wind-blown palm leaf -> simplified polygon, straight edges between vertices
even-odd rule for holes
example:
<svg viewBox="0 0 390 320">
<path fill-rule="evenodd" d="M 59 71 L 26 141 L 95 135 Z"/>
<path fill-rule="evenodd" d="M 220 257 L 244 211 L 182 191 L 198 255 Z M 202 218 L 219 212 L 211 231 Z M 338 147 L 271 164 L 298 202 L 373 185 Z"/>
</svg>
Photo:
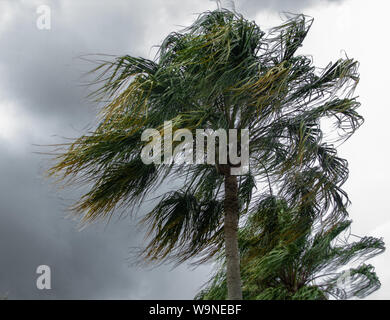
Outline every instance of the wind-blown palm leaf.
<svg viewBox="0 0 390 320">
<path fill-rule="evenodd" d="M 330 227 L 326 227 L 316 231 L 314 220 L 310 223 L 305 215 L 292 212 L 286 206 L 287 202 L 283 200 L 278 200 L 274 197 L 268 197 L 261 201 L 257 211 L 250 216 L 245 226 L 241 228 L 239 241 L 241 256 L 241 269 L 243 284 L 243 295 L 245 299 L 276 300 L 313 300 L 334 298 L 343 299 L 354 297 L 363 298 L 380 288 L 380 282 L 374 271 L 373 266 L 362 263 L 353 268 L 345 268 L 351 261 L 362 262 L 384 252 L 384 240 L 371 237 L 364 237 L 355 242 L 350 242 L 340 236 L 350 229 L 351 221 L 347 220 L 340 221 Z M 222 254 L 219 259 L 219 267 L 214 277 L 208 282 L 206 287 L 197 295 L 196 299 L 223 299 L 226 295 L 226 283 L 224 257 Z"/>
<path fill-rule="evenodd" d="M 148 259 L 171 259 L 181 262 L 193 256 L 203 255 L 203 261 L 212 257 L 221 245 L 224 216 L 237 215 L 252 210 L 257 183 L 266 182 L 270 193 L 283 189 L 288 206 L 296 206 L 296 196 L 289 191 L 289 183 L 300 178 L 308 199 L 301 199 L 301 207 L 308 206 L 314 208 L 313 203 L 327 208 L 330 221 L 346 215 L 347 197 L 341 187 L 348 175 L 347 162 L 338 157 L 333 145 L 324 140 L 321 122 L 325 118 L 333 121 L 340 134 L 338 141 L 345 141 L 362 124 L 363 118 L 355 111 L 360 105 L 352 94 L 359 78 L 356 61 L 346 58 L 330 64 L 323 69 L 316 68 L 309 57 L 297 53 L 314 21 L 303 15 L 292 15 L 280 26 L 273 29 L 267 34 L 254 22 L 246 20 L 241 14 L 225 10 L 202 13 L 191 26 L 179 32 L 173 32 L 164 39 L 154 60 L 124 55 L 101 63 L 91 72 L 97 75 L 96 83 L 101 86 L 94 93 L 96 99 L 104 104 L 96 130 L 84 135 L 65 147 L 49 172 L 69 184 L 78 182 L 90 184 L 91 188 L 73 208 L 85 222 L 109 216 L 119 207 L 131 208 L 142 203 L 145 195 L 155 189 L 167 179 L 182 179 L 182 185 L 175 192 L 163 193 L 159 202 L 143 221 L 156 228 L 149 233 L 151 240 L 143 254 Z M 250 129 L 250 173 L 239 178 L 237 194 L 232 200 L 238 202 L 238 212 L 230 212 L 228 207 L 221 205 L 226 194 L 221 186 L 226 177 L 217 162 L 215 168 L 206 165 L 144 164 L 138 159 L 145 142 L 141 142 L 141 133 L 148 128 L 156 128 L 163 134 L 164 121 L 172 121 L 174 129 L 186 128 L 195 133 L 195 129 Z M 235 234 L 237 227 L 224 225 Z M 294 177 L 297 170 L 301 177 Z M 236 182 L 230 179 L 230 186 Z"/>
</svg>

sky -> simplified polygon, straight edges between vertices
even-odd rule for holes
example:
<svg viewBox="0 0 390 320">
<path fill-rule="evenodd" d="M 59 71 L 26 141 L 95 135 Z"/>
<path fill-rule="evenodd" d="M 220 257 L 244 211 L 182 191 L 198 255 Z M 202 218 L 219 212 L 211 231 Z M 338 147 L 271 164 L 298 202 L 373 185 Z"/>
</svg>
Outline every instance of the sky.
<svg viewBox="0 0 390 320">
<path fill-rule="evenodd" d="M 177 0 L 124 1 L 72 0 L 46 1 L 0 0 L 0 122 L 0 297 L 5 295 L 10 299 L 192 299 L 201 286 L 209 277 L 212 266 L 208 265 L 193 269 L 186 264 L 174 269 L 168 265 L 151 268 L 137 267 L 132 264 L 131 247 L 142 245 L 144 233 L 130 217 L 112 220 L 109 224 L 97 223 L 80 231 L 76 220 L 67 217 L 66 207 L 82 193 L 81 189 L 59 190 L 43 175 L 49 164 L 48 158 L 35 152 L 43 150 L 35 145 L 63 142 L 63 137 L 78 137 L 94 122 L 98 107 L 86 98 L 87 92 L 82 75 L 94 66 L 79 58 L 84 55 L 99 53 L 118 55 L 128 54 L 153 59 L 157 46 L 168 33 L 190 24 L 199 12 L 216 9 L 216 3 L 208 0 L 181 1 Z M 346 54 L 360 61 L 361 81 L 356 92 L 362 105 L 360 111 L 367 121 L 350 140 L 340 147 L 340 155 L 349 161 L 350 177 L 345 187 L 352 201 L 350 216 L 353 221 L 352 233 L 383 237 L 386 243 L 390 236 L 390 203 L 387 198 L 389 176 L 387 163 L 390 153 L 387 147 L 389 139 L 388 121 L 390 110 L 387 94 L 387 78 L 390 66 L 386 59 L 389 51 L 386 29 L 388 3 L 382 0 L 365 1 L 361 0 L 282 0 L 276 1 L 236 0 L 235 9 L 258 23 L 264 30 L 280 23 L 280 11 L 303 13 L 313 17 L 315 21 L 300 53 L 312 55 L 316 66 L 323 67 Z M 389 252 L 369 261 L 375 266 L 383 287 L 368 298 L 372 299 L 390 299 L 390 283 Z M 38 265 L 47 265 L 51 267 L 52 285 L 51 290 L 38 290 L 36 285 Z M 51 30 L 37 29 L 37 8 L 41 5 L 48 5 L 51 11 Z M 142 208 L 146 213 L 149 204 Z"/>
</svg>

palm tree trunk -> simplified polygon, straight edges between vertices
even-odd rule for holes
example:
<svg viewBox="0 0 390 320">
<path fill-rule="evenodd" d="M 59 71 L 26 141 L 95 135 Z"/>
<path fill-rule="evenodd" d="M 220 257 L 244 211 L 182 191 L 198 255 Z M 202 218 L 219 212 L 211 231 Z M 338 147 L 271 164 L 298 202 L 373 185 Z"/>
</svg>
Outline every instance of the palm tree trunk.
<svg viewBox="0 0 390 320">
<path fill-rule="evenodd" d="M 225 243 L 225 250 L 227 266 L 227 277 L 228 299 L 231 300 L 242 300 L 241 278 L 240 273 L 240 262 L 238 246 L 238 227 L 239 217 L 238 194 L 238 190 L 237 177 L 229 174 L 225 176 L 225 194 L 224 205 L 225 219 L 224 223 Z"/>
</svg>

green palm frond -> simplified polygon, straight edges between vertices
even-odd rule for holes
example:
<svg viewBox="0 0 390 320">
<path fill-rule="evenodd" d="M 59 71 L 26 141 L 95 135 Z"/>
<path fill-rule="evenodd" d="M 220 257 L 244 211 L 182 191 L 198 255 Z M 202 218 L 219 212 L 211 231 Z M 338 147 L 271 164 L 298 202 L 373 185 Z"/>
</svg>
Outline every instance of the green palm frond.
<svg viewBox="0 0 390 320">
<path fill-rule="evenodd" d="M 126 55 L 101 61 L 93 71 L 98 88 L 92 95 L 103 105 L 96 129 L 63 146 L 49 173 L 66 184 L 83 183 L 91 187 L 72 208 L 86 222 L 101 218 L 108 218 L 119 208 L 132 209 L 140 205 L 147 195 L 166 182 L 177 181 L 176 190 L 159 193 L 159 202 L 143 221 L 150 227 L 150 241 L 143 255 L 149 259 L 172 259 L 180 262 L 199 255 L 208 260 L 221 248 L 223 211 L 221 203 L 224 193 L 221 172 L 209 165 L 145 164 L 140 160 L 140 153 L 146 142 L 141 142 L 141 133 L 149 127 L 162 131 L 164 121 L 172 121 L 174 129 L 187 128 L 195 134 L 195 129 L 250 129 L 250 169 L 247 175 L 239 177 L 239 203 L 241 216 L 253 211 L 258 205 L 258 198 L 266 197 L 270 193 L 283 197 L 286 208 L 293 208 L 310 216 L 326 215 L 331 223 L 346 215 L 348 198 L 342 187 L 348 175 L 347 163 L 337 155 L 334 145 L 325 139 L 321 119 L 331 119 L 340 133 L 338 141 L 343 142 L 362 124 L 363 119 L 356 111 L 360 104 L 352 93 L 359 79 L 357 62 L 349 58 L 341 59 L 323 69 L 316 68 L 309 57 L 297 53 L 312 25 L 312 19 L 303 15 L 290 15 L 284 23 L 266 33 L 255 23 L 234 12 L 220 10 L 202 13 L 190 27 L 169 34 L 162 43 L 154 60 Z M 266 191 L 261 188 L 265 181 Z"/>
<path fill-rule="evenodd" d="M 309 221 L 302 212 L 286 207 L 287 202 L 283 200 L 277 200 L 272 196 L 261 201 L 258 211 L 254 211 L 240 231 L 239 240 L 241 259 L 241 272 L 243 284 L 243 294 L 245 299 L 278 300 L 320 300 L 333 298 L 340 299 L 346 299 L 354 297 L 363 298 L 380 288 L 380 282 L 372 266 L 361 263 L 375 256 L 382 253 L 385 249 L 383 240 L 372 237 L 364 237 L 354 242 L 349 241 L 344 235 L 349 231 L 351 220 L 342 220 L 331 226 L 323 226 L 319 229 L 315 227 L 316 223 L 314 219 Z M 202 291 L 198 293 L 195 299 L 223 299 L 226 294 L 226 283 L 224 255 L 220 252 L 216 274 L 210 280 Z M 351 262 L 360 263 L 357 267 L 347 268 Z"/>
</svg>

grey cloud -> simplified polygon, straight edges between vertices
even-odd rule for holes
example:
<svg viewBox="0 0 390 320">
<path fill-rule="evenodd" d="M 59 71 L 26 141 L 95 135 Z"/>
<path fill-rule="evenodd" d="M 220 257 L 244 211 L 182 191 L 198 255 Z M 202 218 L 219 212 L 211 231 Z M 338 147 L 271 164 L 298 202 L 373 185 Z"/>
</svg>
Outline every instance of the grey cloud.
<svg viewBox="0 0 390 320">
<path fill-rule="evenodd" d="M 71 116 L 77 114 L 77 118 L 88 109 L 83 98 L 87 93 L 80 85 L 80 75 L 93 65 L 86 66 L 78 59 L 79 55 L 96 53 L 117 54 L 129 53 L 139 54 L 146 22 L 144 15 L 145 8 L 140 8 L 136 1 L 127 6 L 125 1 L 113 1 L 108 5 L 98 4 L 94 1 L 70 2 L 62 2 L 50 1 L 49 5 L 52 13 L 52 30 L 39 30 L 36 26 L 36 20 L 38 16 L 35 11 L 37 6 L 23 4 L 17 1 L 11 8 L 13 16 L 0 37 L 0 46 L 6 50 L 2 49 L 0 64 L 2 72 L 1 82 L 2 92 L 5 98 L 16 99 L 28 112 L 41 114 L 45 116 Z"/>
<path fill-rule="evenodd" d="M 1 175 L 0 192 L 0 296 L 8 292 L 9 299 L 137 299 L 178 298 L 176 292 L 181 292 L 181 297 L 192 299 L 194 291 L 202 284 L 192 277 L 187 277 L 188 272 L 184 266 L 172 271 L 167 266 L 149 271 L 134 267 L 129 264 L 133 257 L 129 249 L 129 245 L 140 245 L 142 235 L 130 219 L 124 218 L 107 225 L 102 224 L 91 226 L 80 232 L 76 228 L 76 223 L 68 219 L 64 219 L 64 209 L 70 200 L 61 200 L 55 191 L 41 177 L 41 161 L 27 153 L 21 154 L 3 154 L 0 160 Z M 52 290 L 38 290 L 36 286 L 36 267 L 43 264 L 50 266 L 52 273 Z M 77 197 L 78 192 L 61 193 L 61 197 L 72 199 Z M 1 151 L 6 147 L 0 144 Z M 209 274 L 203 271 L 204 278 Z M 176 280 L 172 283 L 173 274 Z"/>
<path fill-rule="evenodd" d="M 89 1 L 46 1 L 52 11 L 52 30 L 40 31 L 35 26 L 37 16 L 34 2 L 9 1 L 5 3 L 10 17 L 0 28 L 0 95 L 0 105 L 12 103 L 28 122 L 13 140 L 4 141 L 0 134 L 0 295 L 8 292 L 9 299 L 95 299 L 123 299 L 192 298 L 196 290 L 206 278 L 209 272 L 198 271 L 196 276 L 189 277 L 185 266 L 170 271 L 169 265 L 149 271 L 129 266 L 132 257 L 128 247 L 141 244 L 143 233 L 134 227 L 135 222 L 126 218 L 108 225 L 101 224 L 89 227 L 81 232 L 77 231 L 77 223 L 64 218 L 66 206 L 80 195 L 80 190 L 57 193 L 50 183 L 42 178 L 42 172 L 48 165 L 42 157 L 31 152 L 41 150 L 31 144 L 54 143 L 64 141 L 51 135 L 76 136 L 82 133 L 82 128 L 94 119 L 96 108 L 84 99 L 87 92 L 80 85 L 80 75 L 92 67 L 77 56 L 98 53 L 145 55 L 151 49 L 145 46 L 146 32 L 156 16 L 169 17 L 170 13 L 160 0 L 144 2 L 120 0 L 109 2 Z M 35 285 L 37 265 L 48 264 L 52 270 L 52 291 L 39 291 Z M 172 282 L 173 273 L 176 281 Z"/>
</svg>

